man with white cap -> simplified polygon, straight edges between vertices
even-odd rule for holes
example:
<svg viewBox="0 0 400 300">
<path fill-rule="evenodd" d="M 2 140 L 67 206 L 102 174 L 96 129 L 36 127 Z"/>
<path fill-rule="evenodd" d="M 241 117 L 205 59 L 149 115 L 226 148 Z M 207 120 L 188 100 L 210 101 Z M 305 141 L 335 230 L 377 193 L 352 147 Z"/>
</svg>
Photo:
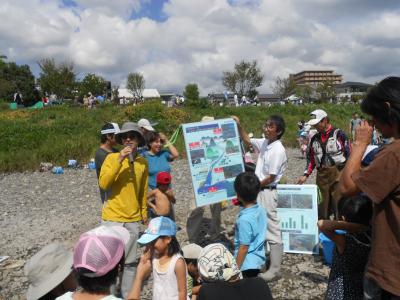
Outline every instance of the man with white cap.
<svg viewBox="0 0 400 300">
<path fill-rule="evenodd" d="M 340 172 L 343 168 L 350 154 L 351 148 L 349 140 L 343 130 L 336 128 L 331 124 L 327 114 L 324 110 L 318 109 L 309 114 L 313 117 L 307 124 L 314 126 L 317 132 L 311 139 L 307 152 L 307 165 L 303 175 L 298 179 L 298 184 L 303 184 L 311 174 L 314 168 L 317 168 L 317 174 L 316 183 L 321 191 L 322 201 L 319 206 L 319 218 L 324 219 L 329 219 L 329 207 L 336 214 L 336 206 L 335 202 L 337 197 L 336 186 L 339 180 Z"/>
<path fill-rule="evenodd" d="M 120 131 L 119 127 L 117 123 L 106 123 L 101 130 L 101 135 L 100 139 L 101 145 L 97 150 L 95 154 L 95 162 L 97 178 L 99 178 L 101 168 L 105 159 L 108 154 L 118 152 L 118 150 L 114 148 L 117 144 L 115 139 L 115 135 Z M 105 191 L 100 188 L 100 194 L 102 203 L 104 203 L 107 198 L 107 194 L 110 191 Z"/>
</svg>

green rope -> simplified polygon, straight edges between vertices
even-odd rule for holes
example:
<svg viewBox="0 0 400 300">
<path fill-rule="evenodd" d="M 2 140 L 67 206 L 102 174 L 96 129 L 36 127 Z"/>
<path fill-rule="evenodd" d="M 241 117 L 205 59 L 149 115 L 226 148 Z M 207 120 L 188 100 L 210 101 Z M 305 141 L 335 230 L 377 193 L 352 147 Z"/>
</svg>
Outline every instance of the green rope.
<svg viewBox="0 0 400 300">
<path fill-rule="evenodd" d="M 180 125 L 174 132 L 169 140 L 170 145 L 171 144 L 175 144 L 178 138 L 180 132 L 182 128 L 181 127 Z M 166 147 L 165 145 L 164 147 Z"/>
</svg>

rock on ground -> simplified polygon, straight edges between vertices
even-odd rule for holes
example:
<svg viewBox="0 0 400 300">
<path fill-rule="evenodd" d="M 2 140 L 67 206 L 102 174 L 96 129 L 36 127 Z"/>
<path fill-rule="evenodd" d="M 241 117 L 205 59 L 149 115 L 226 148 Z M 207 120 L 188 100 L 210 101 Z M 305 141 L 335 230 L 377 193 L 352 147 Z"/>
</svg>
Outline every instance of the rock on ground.
<svg viewBox="0 0 400 300">
<path fill-rule="evenodd" d="M 95 172 L 87 169 L 67 169 L 63 175 L 55 175 L 48 172 L 35 172 L 0 174 L 1 197 L 0 202 L 0 256 L 7 255 L 10 259 L 0 264 L 0 299 L 24 299 L 28 283 L 23 271 L 23 265 L 29 258 L 44 246 L 55 241 L 60 242 L 72 249 L 80 234 L 100 224 L 101 206 Z M 323 264 L 323 260 L 321 256 L 290 254 L 285 254 L 283 260 L 283 277 L 279 280 L 269 284 L 275 299 L 323 299 L 329 272 L 329 268 Z M 182 246 L 188 243 L 185 228 L 187 216 L 193 196 L 192 186 L 190 180 L 189 168 L 186 160 L 182 159 L 173 163 L 173 183 L 177 201 L 175 207 L 177 223 L 183 229 L 178 232 L 177 236 Z M 287 149 L 289 161 L 285 177 L 288 183 L 294 183 L 304 170 L 305 162 L 300 156 L 298 149 Z M 222 212 L 222 223 L 226 243 L 232 240 L 232 229 L 238 209 L 233 206 L 229 206 Z M 142 299 L 151 299 L 151 281 L 149 281 L 142 294 Z M 205 213 L 204 231 L 206 234 L 211 212 L 206 208 Z M 311 178 L 308 183 L 313 183 L 315 178 Z M 204 244 L 209 242 L 205 237 Z"/>
</svg>

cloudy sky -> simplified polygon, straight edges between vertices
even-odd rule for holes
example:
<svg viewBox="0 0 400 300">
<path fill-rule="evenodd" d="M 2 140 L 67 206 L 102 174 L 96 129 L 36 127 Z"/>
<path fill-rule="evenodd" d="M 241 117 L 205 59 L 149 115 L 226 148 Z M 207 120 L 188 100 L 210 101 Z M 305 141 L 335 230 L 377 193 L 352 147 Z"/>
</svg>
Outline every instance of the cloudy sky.
<svg viewBox="0 0 400 300">
<path fill-rule="evenodd" d="M 290 73 L 295 73 L 307 69 L 331 69 L 344 75 L 344 81 L 360 81 L 372 83 L 386 76 L 400 74 L 400 1 L 395 0 L 203 0 L 11 0 L 0 0 L 0 54 L 6 55 L 10 61 L 30 65 L 36 76 L 39 72 L 36 62 L 42 58 L 53 57 L 57 61 L 73 61 L 80 78 L 90 71 L 99 74 L 117 85 L 124 86 L 128 72 L 144 73 L 147 88 L 156 88 L 160 91 L 180 92 L 187 83 L 194 82 L 198 84 L 203 95 L 224 90 L 221 83 L 222 72 L 233 69 L 235 61 L 256 59 L 266 78 L 260 92 L 269 92 L 276 76 L 286 77 Z"/>
</svg>

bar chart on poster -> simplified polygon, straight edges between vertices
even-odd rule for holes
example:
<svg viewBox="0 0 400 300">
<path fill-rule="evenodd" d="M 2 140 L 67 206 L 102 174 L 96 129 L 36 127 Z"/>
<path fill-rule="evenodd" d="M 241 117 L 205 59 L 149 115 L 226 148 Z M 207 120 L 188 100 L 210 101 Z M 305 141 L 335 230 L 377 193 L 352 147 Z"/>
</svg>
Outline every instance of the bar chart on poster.
<svg viewBox="0 0 400 300">
<path fill-rule="evenodd" d="M 300 221 L 297 221 L 297 227 L 295 218 L 290 217 L 288 218 L 290 219 L 281 221 L 281 228 L 284 229 L 290 229 L 297 230 L 295 229 L 302 230 L 307 230 L 309 225 L 307 224 L 309 223 L 305 222 L 305 217 L 302 213 L 302 215 L 300 215 Z"/>
<path fill-rule="evenodd" d="M 318 233 L 317 222 L 318 218 L 317 201 L 318 193 L 316 185 L 278 185 L 278 203 L 277 210 L 280 221 L 280 227 L 282 234 L 282 238 L 285 252 L 291 253 L 318 254 Z"/>
</svg>

